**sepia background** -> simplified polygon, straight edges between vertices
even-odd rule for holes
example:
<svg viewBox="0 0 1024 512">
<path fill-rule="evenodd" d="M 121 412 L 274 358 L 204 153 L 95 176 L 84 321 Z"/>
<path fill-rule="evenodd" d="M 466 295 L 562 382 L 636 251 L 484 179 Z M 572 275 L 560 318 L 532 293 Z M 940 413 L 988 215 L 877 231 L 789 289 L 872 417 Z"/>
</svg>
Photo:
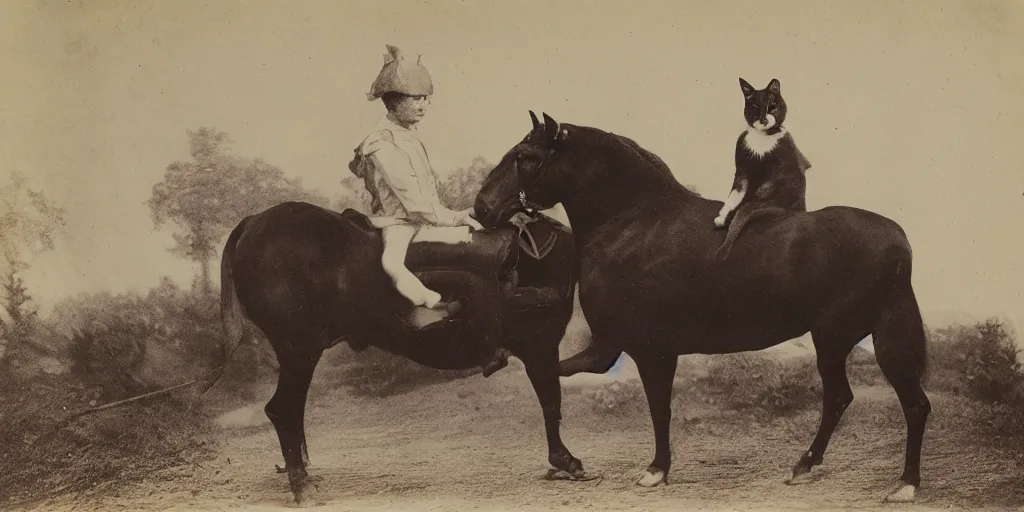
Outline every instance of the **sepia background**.
<svg viewBox="0 0 1024 512">
<path fill-rule="evenodd" d="M 25 216 L 20 225 L 6 224 L 4 278 L 19 278 L 26 305 L 41 319 L 61 317 L 49 335 L 68 338 L 80 304 L 161 290 L 188 295 L 202 271 L 204 255 L 187 254 L 174 236 L 189 231 L 171 220 L 157 223 L 151 201 L 156 189 L 178 166 L 200 165 L 190 147 L 190 133 L 227 134 L 221 156 L 259 165 L 288 193 L 316 195 L 335 208 L 364 206 L 347 166 L 355 147 L 384 110 L 364 97 L 382 64 L 386 43 L 421 57 L 434 78 L 435 96 L 420 131 L 436 168 L 470 198 L 474 181 L 529 130 L 528 110 L 548 113 L 559 121 L 597 127 L 629 136 L 664 159 L 681 182 L 708 198 L 724 199 L 732 182 L 734 140 L 744 128 L 739 76 L 760 88 L 778 77 L 789 108 L 786 124 L 813 165 L 808 174 L 808 209 L 842 204 L 871 210 L 896 220 L 907 232 L 914 249 L 914 285 L 929 327 L 970 326 L 992 317 L 1011 344 L 1024 322 L 1024 269 L 1021 230 L 1024 208 L 1024 101 L 1018 89 L 1024 81 L 1024 4 L 1015 1 L 699 2 L 401 1 L 353 2 L 159 1 L 0 1 L 0 180 L 6 211 Z M 284 493 L 284 482 L 265 471 L 280 457 L 271 429 L 254 470 Z M 788 464 L 814 432 L 814 405 L 791 450 L 780 456 Z M 525 450 L 536 452 L 524 469 L 542 466 L 542 437 L 533 437 Z M 649 450 L 644 444 L 617 457 L 640 464 Z M 632 433 L 647 443 L 647 419 L 640 413 Z M 896 477 L 896 459 L 878 471 Z M 539 432 L 539 413 L 528 420 L 533 435 Z M 889 410 L 898 428 L 902 421 L 898 407 Z M 253 404 L 270 396 L 253 392 Z M 0 319 L 12 326 L 9 309 Z M 152 382 L 170 383 L 166 374 Z"/>
</svg>

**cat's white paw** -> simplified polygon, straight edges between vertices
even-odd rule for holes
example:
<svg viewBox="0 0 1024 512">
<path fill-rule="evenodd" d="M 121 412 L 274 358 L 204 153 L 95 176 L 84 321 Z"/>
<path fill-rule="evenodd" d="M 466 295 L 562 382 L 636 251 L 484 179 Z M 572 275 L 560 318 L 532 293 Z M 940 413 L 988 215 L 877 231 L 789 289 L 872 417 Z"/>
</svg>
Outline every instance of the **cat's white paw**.
<svg viewBox="0 0 1024 512">
<path fill-rule="evenodd" d="M 714 225 L 719 228 L 724 227 L 725 223 L 725 217 L 723 216 L 719 216 L 714 219 Z"/>
</svg>

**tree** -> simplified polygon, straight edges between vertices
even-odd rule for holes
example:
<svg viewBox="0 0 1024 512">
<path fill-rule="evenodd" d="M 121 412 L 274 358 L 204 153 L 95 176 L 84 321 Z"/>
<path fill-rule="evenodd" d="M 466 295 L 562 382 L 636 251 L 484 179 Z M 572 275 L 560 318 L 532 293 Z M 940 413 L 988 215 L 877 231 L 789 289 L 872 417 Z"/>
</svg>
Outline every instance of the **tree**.
<svg viewBox="0 0 1024 512">
<path fill-rule="evenodd" d="M 451 209 L 458 210 L 472 207 L 476 197 L 486 177 L 495 166 L 481 156 L 476 156 L 468 168 L 458 168 L 448 174 L 447 178 L 440 188 L 440 195 L 443 202 Z"/>
<path fill-rule="evenodd" d="M 370 214 L 371 204 L 371 198 L 369 193 L 366 189 L 363 180 L 353 175 L 343 177 L 340 181 L 342 192 L 339 196 L 336 202 L 336 209 L 340 211 L 350 208 L 365 214 Z"/>
<path fill-rule="evenodd" d="M 154 186 L 151 198 L 146 203 L 150 208 L 154 226 L 159 229 L 170 223 L 175 227 L 173 253 L 200 264 L 199 288 L 202 293 L 209 294 L 212 289 L 210 266 L 216 254 L 216 248 L 229 231 L 244 217 L 285 201 L 296 200 L 324 206 L 328 205 L 328 199 L 315 192 L 304 190 L 300 179 L 286 177 L 281 169 L 258 158 L 244 158 L 228 153 L 226 146 L 232 141 L 227 133 L 208 127 L 202 127 L 196 130 L 187 130 L 192 161 L 175 161 L 167 166 L 163 180 Z"/>
<path fill-rule="evenodd" d="M 31 298 L 20 274 L 29 267 L 29 257 L 54 249 L 54 239 L 65 224 L 65 210 L 59 207 L 42 192 L 28 188 L 26 178 L 16 171 L 0 189 L 0 242 L 2 278 L 0 282 L 0 312 L 0 353 L 5 351 L 4 342 L 25 342 L 36 318 L 36 313 L 31 304 Z"/>
</svg>

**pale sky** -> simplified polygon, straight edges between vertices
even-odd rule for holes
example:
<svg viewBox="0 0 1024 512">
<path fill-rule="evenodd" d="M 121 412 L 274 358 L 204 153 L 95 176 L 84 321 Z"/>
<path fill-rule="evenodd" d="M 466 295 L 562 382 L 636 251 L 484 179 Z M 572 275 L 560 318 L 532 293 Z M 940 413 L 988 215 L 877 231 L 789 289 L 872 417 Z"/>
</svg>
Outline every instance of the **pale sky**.
<svg viewBox="0 0 1024 512">
<path fill-rule="evenodd" d="M 33 1 L 2 0 L 0 10 L 0 178 L 17 169 L 69 210 L 68 235 L 55 251 L 37 259 L 27 279 L 45 303 L 77 292 L 145 290 L 166 274 L 187 285 L 194 266 L 169 254 L 170 235 L 154 231 L 144 202 L 172 159 L 187 158 L 186 130 L 210 124 L 232 135 L 236 154 L 263 158 L 333 197 L 338 191 L 353 149 L 383 110 L 382 104 L 364 99 L 389 43 L 422 57 L 434 77 L 436 96 L 420 131 L 439 169 L 468 165 L 477 154 L 494 162 L 529 129 L 528 108 L 566 122 L 593 126 L 629 136 L 661 156 L 683 183 L 695 185 L 706 198 L 725 199 L 733 177 L 733 145 L 744 125 L 738 76 L 761 88 L 777 77 L 790 109 L 786 125 L 814 166 L 808 175 L 808 208 L 852 205 L 890 216 L 907 230 L 915 253 L 914 283 L 923 309 L 1003 317 L 1024 326 L 1022 219 L 1024 212 L 1024 3 L 1018 1 L 840 2 L 815 1 L 643 2 L 524 1 L 506 2 Z"/>
</svg>

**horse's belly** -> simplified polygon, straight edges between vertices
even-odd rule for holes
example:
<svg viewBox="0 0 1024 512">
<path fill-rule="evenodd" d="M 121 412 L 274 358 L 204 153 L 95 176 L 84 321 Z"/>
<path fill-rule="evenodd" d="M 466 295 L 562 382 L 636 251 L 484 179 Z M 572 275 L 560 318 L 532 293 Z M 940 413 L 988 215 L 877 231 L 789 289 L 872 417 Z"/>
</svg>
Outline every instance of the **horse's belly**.
<svg viewBox="0 0 1024 512">
<path fill-rule="evenodd" d="M 735 329 L 729 330 L 720 329 L 701 332 L 695 329 L 682 345 L 685 349 L 679 353 L 717 354 L 763 350 L 801 336 L 807 333 L 808 329 L 800 327 L 776 325 L 754 330 Z"/>
</svg>

